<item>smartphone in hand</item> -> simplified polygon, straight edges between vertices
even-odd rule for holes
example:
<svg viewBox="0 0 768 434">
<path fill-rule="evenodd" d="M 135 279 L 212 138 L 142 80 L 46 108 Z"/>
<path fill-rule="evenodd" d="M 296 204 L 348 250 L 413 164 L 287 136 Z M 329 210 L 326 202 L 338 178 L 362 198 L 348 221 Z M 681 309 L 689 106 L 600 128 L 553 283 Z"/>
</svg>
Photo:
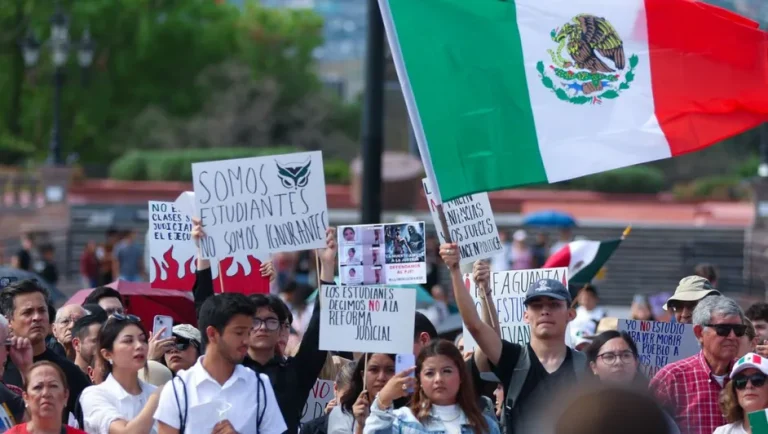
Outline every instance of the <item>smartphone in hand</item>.
<svg viewBox="0 0 768 434">
<path fill-rule="evenodd" d="M 165 315 L 156 315 L 154 318 L 153 331 L 153 335 L 158 337 L 156 339 L 167 339 L 172 337 L 173 318 L 169 316 Z M 165 329 L 161 335 L 160 333 L 161 329 Z"/>
<path fill-rule="evenodd" d="M 415 356 L 411 353 L 407 354 L 397 354 L 395 361 L 395 372 L 398 373 L 402 372 L 414 366 L 415 366 Z M 411 372 L 410 377 L 415 377 L 415 372 Z M 412 394 L 414 389 L 409 388 L 408 392 Z"/>
</svg>

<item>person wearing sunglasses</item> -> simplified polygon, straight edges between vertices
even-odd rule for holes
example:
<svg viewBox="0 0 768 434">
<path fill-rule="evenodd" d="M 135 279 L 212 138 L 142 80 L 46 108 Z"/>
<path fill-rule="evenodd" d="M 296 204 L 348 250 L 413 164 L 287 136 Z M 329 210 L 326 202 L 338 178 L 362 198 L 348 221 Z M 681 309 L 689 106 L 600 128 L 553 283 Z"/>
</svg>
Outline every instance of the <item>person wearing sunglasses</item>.
<svg viewBox="0 0 768 434">
<path fill-rule="evenodd" d="M 768 408 L 768 360 L 754 353 L 747 353 L 735 363 L 730 375 L 731 380 L 720 395 L 720 408 L 728 423 L 717 428 L 713 434 L 748 434 L 750 430 L 748 414 L 757 411 Z"/>
<path fill-rule="evenodd" d="M 698 354 L 666 365 L 651 380 L 650 389 L 659 402 L 670 412 L 681 431 L 688 434 L 710 434 L 718 427 L 727 423 L 718 406 L 718 399 L 728 380 L 728 375 L 738 354 L 742 337 L 746 335 L 745 315 L 737 303 L 728 297 L 720 296 L 708 296 L 700 301 L 693 312 L 693 330 L 702 350 Z"/>
<path fill-rule="evenodd" d="M 694 275 L 686 277 L 680 280 L 679 284 L 674 293 L 667 301 L 662 308 L 673 313 L 675 322 L 688 324 L 692 323 L 693 317 L 693 312 L 697 304 L 704 298 L 715 295 L 722 295 L 719 291 L 713 287 L 709 280 L 703 277 Z"/>
<path fill-rule="evenodd" d="M 164 358 L 165 365 L 171 370 L 174 375 L 181 370 L 188 370 L 196 363 L 198 358 L 202 355 L 201 346 L 201 335 L 198 329 L 188 324 L 178 324 L 173 327 L 172 332 L 175 342 L 173 347 L 165 353 Z"/>
</svg>

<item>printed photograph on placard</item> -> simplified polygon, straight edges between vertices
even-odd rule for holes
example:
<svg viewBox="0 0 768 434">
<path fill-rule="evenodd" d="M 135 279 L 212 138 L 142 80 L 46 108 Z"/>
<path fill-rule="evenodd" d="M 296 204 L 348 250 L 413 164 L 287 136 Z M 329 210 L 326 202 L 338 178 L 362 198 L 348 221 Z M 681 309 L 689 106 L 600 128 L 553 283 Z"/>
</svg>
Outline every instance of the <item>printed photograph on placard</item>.
<svg viewBox="0 0 768 434">
<path fill-rule="evenodd" d="M 385 283 L 385 279 L 383 267 L 379 266 L 364 266 L 364 284 L 373 285 L 380 285 Z"/>
<path fill-rule="evenodd" d="M 363 265 L 362 255 L 363 247 L 362 245 L 355 245 L 351 246 L 347 246 L 343 247 L 344 254 L 341 259 L 344 265 Z"/>
<path fill-rule="evenodd" d="M 384 226 L 386 243 L 385 262 L 389 264 L 425 262 L 425 251 L 424 222 L 413 222 L 411 223 L 406 223 L 388 224 Z"/>
<path fill-rule="evenodd" d="M 374 246 L 379 246 L 384 244 L 383 226 L 379 225 L 373 225 L 371 226 L 366 226 L 362 227 L 363 231 L 363 243 L 367 245 Z"/>
<path fill-rule="evenodd" d="M 359 285 L 363 283 L 364 274 L 364 270 L 362 266 L 350 266 L 346 265 L 341 267 L 340 278 L 343 284 L 350 285 Z"/>
<path fill-rule="evenodd" d="M 337 235 L 341 245 L 339 252 L 339 268 L 340 284 L 347 285 L 419 284 L 426 282 L 425 241 L 425 222 L 407 222 L 405 223 L 346 226 L 339 226 Z"/>
<path fill-rule="evenodd" d="M 344 226 L 339 229 L 340 233 L 341 232 L 338 238 L 341 245 L 351 245 L 358 244 L 359 235 L 358 232 L 362 227 Z"/>
</svg>

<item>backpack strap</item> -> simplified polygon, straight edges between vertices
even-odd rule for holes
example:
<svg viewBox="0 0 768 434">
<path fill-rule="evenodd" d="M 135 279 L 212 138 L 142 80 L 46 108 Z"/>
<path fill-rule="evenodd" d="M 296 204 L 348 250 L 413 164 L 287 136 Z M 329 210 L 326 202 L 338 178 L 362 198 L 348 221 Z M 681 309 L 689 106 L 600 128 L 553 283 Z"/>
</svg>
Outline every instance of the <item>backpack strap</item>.
<svg viewBox="0 0 768 434">
<path fill-rule="evenodd" d="M 573 367 L 576 375 L 577 382 L 583 381 L 590 373 L 588 372 L 587 359 L 586 354 L 582 352 L 574 350 L 569 348 L 568 350 L 571 352 L 572 358 Z"/>
<path fill-rule="evenodd" d="M 506 407 L 510 409 L 514 408 L 531 367 L 530 357 L 530 353 L 528 349 L 528 345 L 523 345 L 520 355 L 512 375 L 510 381 L 506 396 Z"/>
<path fill-rule="evenodd" d="M 183 380 L 183 379 L 177 376 L 171 381 L 174 394 L 180 419 L 179 434 L 184 434 L 185 430 L 185 426 L 188 415 L 188 398 L 187 394 L 186 385 Z M 177 378 L 181 383 L 184 395 L 184 410 L 182 414 L 182 412 L 180 400 L 177 391 L 175 381 Z"/>
</svg>

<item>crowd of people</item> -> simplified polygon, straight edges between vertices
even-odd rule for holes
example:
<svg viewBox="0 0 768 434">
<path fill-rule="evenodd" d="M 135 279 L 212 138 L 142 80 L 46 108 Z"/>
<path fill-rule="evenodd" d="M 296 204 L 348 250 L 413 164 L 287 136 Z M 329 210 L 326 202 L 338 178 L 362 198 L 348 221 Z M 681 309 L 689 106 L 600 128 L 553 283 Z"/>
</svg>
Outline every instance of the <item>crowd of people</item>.
<svg viewBox="0 0 768 434">
<path fill-rule="evenodd" d="M 465 288 L 456 244 L 443 244 L 437 252 L 449 275 L 454 300 L 476 347 L 465 348 L 462 335 L 454 341 L 441 340 L 432 321 L 420 312 L 414 312 L 413 354 L 416 365 L 396 373 L 395 354 L 331 352 L 320 350 L 320 296 L 312 304 L 310 316 L 297 322 L 296 309 L 274 294 L 214 294 L 210 263 L 198 255 L 194 296 L 198 324 L 174 324 L 169 338 L 161 330 L 154 334 L 125 308 L 121 293 L 102 285 L 91 292 L 82 305 L 66 305 L 55 311 L 44 288 L 33 280 L 17 281 L 0 291 L 0 329 L 2 368 L 0 419 L 12 433 L 167 434 L 171 433 L 346 434 L 401 433 L 497 434 L 544 433 L 653 433 L 716 434 L 750 432 L 748 413 L 768 408 L 768 303 L 756 303 L 745 312 L 703 276 L 686 276 L 663 306 L 671 321 L 691 325 L 702 350 L 697 355 L 666 365 L 649 379 L 640 370 L 638 344 L 599 308 L 596 289 L 586 285 L 576 295 L 558 280 L 535 281 L 525 296 L 525 321 L 531 326 L 530 343 L 522 345 L 502 340 L 490 290 L 491 265 L 487 260 L 474 263 L 472 277 L 480 290 L 481 310 Z M 302 423 L 304 406 L 318 379 L 334 381 L 333 397 L 319 418 Z M 326 248 L 317 251 L 319 282 L 333 285 L 338 252 L 334 228 L 326 232 Z M 566 329 L 579 318 L 595 323 L 594 332 L 581 334 L 572 347 L 566 345 Z M 263 263 L 260 272 L 279 285 L 280 275 L 272 261 Z M 638 306 L 632 313 L 652 319 L 649 307 Z M 196 220 L 191 235 L 197 243 L 204 234 Z"/>
</svg>

